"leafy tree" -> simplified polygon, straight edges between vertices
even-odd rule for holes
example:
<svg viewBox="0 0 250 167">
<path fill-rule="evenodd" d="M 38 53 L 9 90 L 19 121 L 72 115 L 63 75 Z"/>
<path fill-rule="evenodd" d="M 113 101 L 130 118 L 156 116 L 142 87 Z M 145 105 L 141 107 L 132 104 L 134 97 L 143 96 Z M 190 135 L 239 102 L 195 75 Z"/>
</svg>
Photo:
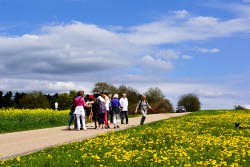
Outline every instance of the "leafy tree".
<svg viewBox="0 0 250 167">
<path fill-rule="evenodd" d="M 162 113 L 169 112 L 173 112 L 173 106 L 171 102 L 169 102 L 171 101 L 167 99 L 163 99 L 161 100 L 160 100 L 154 109 L 155 111 L 153 112 Z"/>
<path fill-rule="evenodd" d="M 181 106 L 185 106 L 186 110 L 189 112 L 196 111 L 200 110 L 201 106 L 200 100 L 199 99 L 197 95 L 190 93 L 189 94 L 185 94 L 180 97 L 178 101 L 178 104 L 176 105 Z"/>
<path fill-rule="evenodd" d="M 46 108 L 50 108 L 49 102 L 46 96 L 42 92 L 38 91 L 33 91 L 35 92 L 28 93 L 26 94 L 20 99 L 19 104 L 21 108 L 31 108 L 29 109 L 41 108 L 45 109 Z"/>
<path fill-rule="evenodd" d="M 164 94 L 160 88 L 156 87 L 153 87 L 149 88 L 147 92 L 145 94 L 149 103 L 157 103 L 165 97 Z"/>
<path fill-rule="evenodd" d="M 14 96 L 14 107 L 17 108 L 21 108 L 20 104 L 20 100 L 24 95 L 25 97 L 25 93 L 21 92 L 23 93 L 16 92 Z"/>
<path fill-rule="evenodd" d="M 13 107 L 13 98 L 12 100 L 13 95 L 11 91 L 7 92 L 3 97 L 3 107 L 7 108 L 12 107 Z"/>
<path fill-rule="evenodd" d="M 58 95 L 58 100 L 57 98 L 58 106 L 58 110 L 65 110 L 70 109 L 73 99 L 73 98 L 70 97 L 68 93 L 62 93 Z"/>
<path fill-rule="evenodd" d="M 235 105 L 234 108 L 234 110 L 244 110 L 247 109 L 242 106 L 240 105 Z"/>
<path fill-rule="evenodd" d="M 118 89 L 114 86 L 105 82 L 97 82 L 99 83 L 95 83 L 95 85 L 92 91 L 93 92 L 107 92 L 113 94 L 118 93 Z"/>
<path fill-rule="evenodd" d="M 3 108 L 4 106 L 4 102 L 3 93 L 4 92 L 0 91 L 0 108 Z"/>
</svg>

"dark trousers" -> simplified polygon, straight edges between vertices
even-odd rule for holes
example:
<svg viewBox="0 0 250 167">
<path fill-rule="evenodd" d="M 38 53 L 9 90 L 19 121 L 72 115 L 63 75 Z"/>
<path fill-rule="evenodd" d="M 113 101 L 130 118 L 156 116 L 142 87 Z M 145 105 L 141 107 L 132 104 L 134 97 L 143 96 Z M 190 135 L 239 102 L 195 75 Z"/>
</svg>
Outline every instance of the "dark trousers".
<svg viewBox="0 0 250 167">
<path fill-rule="evenodd" d="M 123 125 L 124 121 L 124 116 L 126 119 L 126 124 L 128 124 L 128 111 L 121 111 L 121 115 L 120 113 L 121 117 L 121 122 Z"/>
<path fill-rule="evenodd" d="M 93 112 L 92 120 L 93 120 L 95 124 L 95 128 L 97 128 L 98 116 L 98 114 Z"/>
<path fill-rule="evenodd" d="M 109 111 L 110 119 L 110 123 L 113 123 L 113 111 L 111 110 Z"/>
<path fill-rule="evenodd" d="M 104 124 L 104 115 L 106 114 L 102 113 L 99 113 L 98 116 L 98 123 L 100 124 Z"/>
<path fill-rule="evenodd" d="M 69 118 L 68 126 L 71 126 L 72 123 L 75 117 L 74 118 L 74 114 L 70 114 L 70 120 Z M 77 127 L 76 122 L 77 124 L 76 119 L 74 123 L 74 128 L 76 128 Z"/>
</svg>

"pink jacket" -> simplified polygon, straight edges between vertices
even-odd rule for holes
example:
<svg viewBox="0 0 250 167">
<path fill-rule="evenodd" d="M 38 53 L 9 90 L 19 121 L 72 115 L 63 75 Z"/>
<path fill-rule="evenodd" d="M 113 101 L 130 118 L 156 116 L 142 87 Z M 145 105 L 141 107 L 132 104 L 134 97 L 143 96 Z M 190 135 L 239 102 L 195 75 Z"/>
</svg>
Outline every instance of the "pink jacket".
<svg viewBox="0 0 250 167">
<path fill-rule="evenodd" d="M 81 106 L 85 107 L 85 101 L 83 97 L 79 96 L 77 96 L 74 100 L 74 106 Z M 80 98 L 80 102 L 79 100 Z"/>
</svg>

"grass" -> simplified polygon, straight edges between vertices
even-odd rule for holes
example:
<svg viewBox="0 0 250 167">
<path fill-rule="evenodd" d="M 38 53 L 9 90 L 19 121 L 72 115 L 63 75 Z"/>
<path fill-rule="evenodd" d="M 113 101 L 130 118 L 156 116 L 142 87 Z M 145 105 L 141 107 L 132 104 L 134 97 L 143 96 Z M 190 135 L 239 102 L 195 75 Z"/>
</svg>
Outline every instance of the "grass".
<svg viewBox="0 0 250 167">
<path fill-rule="evenodd" d="M 0 133 L 4 133 L 20 131 L 36 129 L 46 128 L 59 126 L 66 125 L 68 121 L 69 117 L 68 113 L 70 112 L 66 110 L 64 111 L 56 111 L 49 109 L 24 109 L 20 110 L 16 109 L 1 109 L 0 112 Z"/>
<path fill-rule="evenodd" d="M 69 116 L 69 110 L 57 111 L 50 109 L 0 109 L 0 134 L 5 133 L 21 131 L 38 129 L 54 127 L 61 126 L 67 126 L 70 117 Z M 135 115 L 129 115 L 130 118 L 140 116 L 139 114 Z M 74 124 L 74 120 L 72 124 L 73 126 Z"/>
<path fill-rule="evenodd" d="M 250 112 L 244 111 L 202 111 L 180 117 L 172 118 L 125 130 L 106 134 L 101 134 L 97 137 L 78 142 L 54 147 L 25 156 L 12 159 L 0 162 L 4 166 L 91 166 L 110 166 L 114 167 L 119 166 L 143 166 L 182 166 L 186 167 L 191 166 L 243 166 L 247 167 L 250 166 L 250 129 L 236 129 L 233 122 L 239 122 L 246 127 L 250 127 Z"/>
</svg>

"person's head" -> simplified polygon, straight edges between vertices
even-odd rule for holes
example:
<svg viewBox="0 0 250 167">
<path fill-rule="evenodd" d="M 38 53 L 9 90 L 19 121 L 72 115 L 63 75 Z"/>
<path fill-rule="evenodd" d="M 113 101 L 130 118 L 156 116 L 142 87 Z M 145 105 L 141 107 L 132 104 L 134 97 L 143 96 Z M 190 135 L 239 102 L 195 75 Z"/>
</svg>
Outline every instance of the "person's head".
<svg viewBox="0 0 250 167">
<path fill-rule="evenodd" d="M 83 98 L 84 92 L 85 91 L 81 90 L 77 92 L 77 96 L 82 96 Z"/>
<path fill-rule="evenodd" d="M 123 93 L 122 96 L 124 98 L 126 98 L 126 93 Z"/>
<path fill-rule="evenodd" d="M 114 98 L 118 98 L 119 97 L 118 94 L 116 94 L 112 97 Z"/>
<path fill-rule="evenodd" d="M 92 101 L 94 97 L 91 93 L 88 97 L 88 100 Z"/>
<path fill-rule="evenodd" d="M 105 92 L 101 92 L 101 96 L 104 98 L 106 95 L 106 93 Z"/>
<path fill-rule="evenodd" d="M 144 95 L 142 95 L 141 98 L 141 100 L 146 100 L 146 96 Z"/>
<path fill-rule="evenodd" d="M 108 96 L 111 100 L 112 97 L 112 94 L 108 94 Z"/>
</svg>

